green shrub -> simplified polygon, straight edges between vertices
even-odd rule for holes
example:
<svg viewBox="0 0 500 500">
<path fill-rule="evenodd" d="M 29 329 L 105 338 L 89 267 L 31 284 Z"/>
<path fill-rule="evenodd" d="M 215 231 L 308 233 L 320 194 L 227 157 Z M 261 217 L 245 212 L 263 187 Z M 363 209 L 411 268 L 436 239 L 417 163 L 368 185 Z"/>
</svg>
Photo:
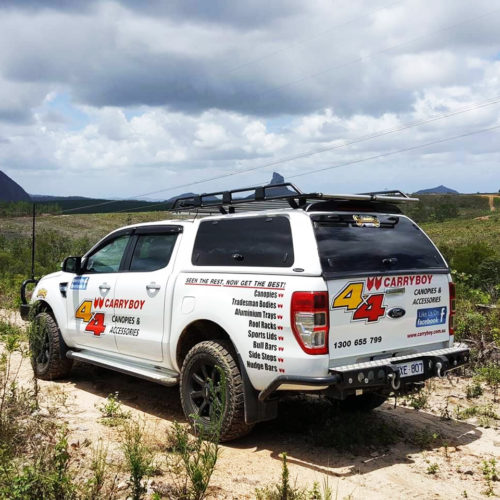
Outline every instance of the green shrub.
<svg viewBox="0 0 500 500">
<path fill-rule="evenodd" d="M 119 393 L 115 392 L 114 394 L 109 394 L 104 402 L 98 406 L 98 409 L 102 415 L 99 422 L 110 427 L 114 427 L 121 424 L 130 417 L 130 412 L 123 410 L 122 405 L 119 399 Z"/>
<path fill-rule="evenodd" d="M 486 482 L 487 487 L 483 494 L 489 496 L 494 496 L 495 494 L 493 483 L 500 480 L 500 473 L 498 472 L 496 467 L 497 463 L 494 457 L 493 459 L 487 460 L 483 460 L 482 465 L 482 473 L 484 478 Z"/>
<path fill-rule="evenodd" d="M 434 475 L 439 471 L 439 465 L 436 463 L 432 463 L 428 465 L 427 470 L 427 474 Z"/>
<path fill-rule="evenodd" d="M 483 393 L 483 389 L 481 385 L 478 381 L 476 381 L 471 384 L 469 384 L 466 388 L 466 398 L 469 399 L 474 399 L 480 397 Z"/>
<path fill-rule="evenodd" d="M 256 488 L 256 496 L 257 500 L 331 500 L 333 496 L 333 492 L 329 485 L 327 480 L 324 481 L 322 490 L 317 482 L 309 489 L 291 484 L 290 479 L 286 453 L 281 453 L 282 463 L 282 469 L 280 482 L 260 488 Z"/>
<path fill-rule="evenodd" d="M 487 383 L 488 385 L 492 386 L 496 386 L 500 385 L 500 365 L 491 362 L 486 365 L 482 367 L 477 368 L 476 372 L 478 379 L 483 381 Z"/>
<path fill-rule="evenodd" d="M 153 461 L 154 455 L 151 447 L 146 444 L 144 440 L 144 430 L 138 422 L 131 422 L 124 425 L 124 430 L 122 447 L 125 458 L 126 468 L 130 474 L 129 479 L 129 483 L 132 493 L 132 500 L 140 500 L 144 495 L 146 488 L 143 482 L 144 478 L 150 477 L 154 473 L 155 469 Z"/>
<path fill-rule="evenodd" d="M 176 495 L 187 500 L 200 500 L 204 497 L 208 487 L 218 459 L 220 451 L 219 444 L 217 440 L 204 439 L 203 435 L 199 433 L 195 438 L 190 435 L 188 427 L 182 425 L 175 421 L 173 427 L 169 434 L 168 439 L 170 443 L 169 453 L 167 459 L 169 470 L 176 479 L 177 483 L 176 488 Z"/>
<path fill-rule="evenodd" d="M 477 276 L 477 271 L 480 265 L 487 260 L 491 259 L 495 259 L 495 249 L 488 244 L 480 241 L 478 242 L 471 242 L 466 245 L 455 248 L 451 257 L 451 267 L 455 270 L 459 272 Z"/>
</svg>

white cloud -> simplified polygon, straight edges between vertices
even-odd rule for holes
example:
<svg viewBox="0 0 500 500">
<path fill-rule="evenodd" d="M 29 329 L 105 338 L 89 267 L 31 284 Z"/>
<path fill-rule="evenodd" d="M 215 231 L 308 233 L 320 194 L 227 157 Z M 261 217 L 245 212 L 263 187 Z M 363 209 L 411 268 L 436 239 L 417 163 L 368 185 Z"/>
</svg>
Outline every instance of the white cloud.
<svg viewBox="0 0 500 500">
<path fill-rule="evenodd" d="M 421 0 L 410 0 L 384 6 L 361 0 L 298 2 L 227 3 L 214 1 L 201 8 L 191 1 L 143 4 L 113 1 L 89 3 L 86 8 L 60 8 L 58 2 L 43 4 L 34 0 L 23 5 L 13 2 L 0 12 L 0 94 L 0 169 L 14 175 L 29 192 L 99 196 L 127 196 L 265 165 L 309 151 L 323 152 L 198 187 L 200 191 L 267 181 L 273 169 L 290 176 L 406 148 L 499 124 L 498 104 L 394 133 L 384 134 L 408 124 L 476 105 L 499 94 L 500 74 L 498 20 L 500 15 L 488 1 L 447 0 L 431 3 Z M 358 164 L 298 178 L 297 182 L 311 190 L 364 190 L 399 186 L 410 190 L 441 182 L 463 190 L 487 190 L 500 181 L 497 148 L 499 133 L 494 131 Z M 346 148 L 341 145 L 366 137 Z"/>
</svg>

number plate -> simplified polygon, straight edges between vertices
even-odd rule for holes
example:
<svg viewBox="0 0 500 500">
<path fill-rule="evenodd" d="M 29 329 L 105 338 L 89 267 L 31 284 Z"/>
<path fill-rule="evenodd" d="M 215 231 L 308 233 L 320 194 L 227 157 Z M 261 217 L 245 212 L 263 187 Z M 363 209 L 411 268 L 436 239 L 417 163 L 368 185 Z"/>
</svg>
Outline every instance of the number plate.
<svg viewBox="0 0 500 500">
<path fill-rule="evenodd" d="M 401 364 L 396 365 L 399 370 L 401 379 L 402 378 L 408 377 L 412 376 L 424 374 L 424 365 L 422 360 L 417 361 L 413 361 Z"/>
</svg>

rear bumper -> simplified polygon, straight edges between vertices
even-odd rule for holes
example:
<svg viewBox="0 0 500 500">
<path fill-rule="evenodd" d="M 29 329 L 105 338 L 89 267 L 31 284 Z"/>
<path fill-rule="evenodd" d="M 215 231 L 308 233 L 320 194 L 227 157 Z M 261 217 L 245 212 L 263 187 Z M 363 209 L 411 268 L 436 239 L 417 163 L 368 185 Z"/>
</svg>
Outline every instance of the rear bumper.
<svg viewBox="0 0 500 500">
<path fill-rule="evenodd" d="M 322 377 L 311 377 L 287 375 L 280 376 L 273 380 L 259 395 L 259 400 L 264 401 L 283 385 L 295 385 L 308 386 L 314 388 L 327 388 L 339 393 L 353 393 L 359 390 L 388 390 L 397 391 L 406 385 L 426 380 L 432 377 L 443 377 L 449 370 L 457 368 L 468 363 L 470 358 L 469 348 L 464 344 L 458 344 L 453 347 L 420 353 L 336 367 L 329 370 L 329 375 Z M 400 374 L 399 365 L 414 361 L 423 361 L 423 373 L 402 378 Z"/>
</svg>

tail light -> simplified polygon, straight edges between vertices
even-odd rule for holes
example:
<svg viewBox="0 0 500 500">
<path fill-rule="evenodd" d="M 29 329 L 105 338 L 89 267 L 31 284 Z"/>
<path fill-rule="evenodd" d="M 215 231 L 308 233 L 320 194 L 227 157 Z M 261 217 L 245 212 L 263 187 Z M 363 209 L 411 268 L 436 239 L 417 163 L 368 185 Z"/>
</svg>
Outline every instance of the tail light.
<svg viewBox="0 0 500 500">
<path fill-rule="evenodd" d="M 449 296 L 450 304 L 449 327 L 449 334 L 450 336 L 454 335 L 454 321 L 456 310 L 456 288 L 454 283 L 450 281 L 449 286 Z"/>
<path fill-rule="evenodd" d="M 291 323 L 293 332 L 301 348 L 308 354 L 324 354 L 328 353 L 329 312 L 328 305 L 328 292 L 294 292 L 292 296 L 291 305 Z"/>
</svg>

